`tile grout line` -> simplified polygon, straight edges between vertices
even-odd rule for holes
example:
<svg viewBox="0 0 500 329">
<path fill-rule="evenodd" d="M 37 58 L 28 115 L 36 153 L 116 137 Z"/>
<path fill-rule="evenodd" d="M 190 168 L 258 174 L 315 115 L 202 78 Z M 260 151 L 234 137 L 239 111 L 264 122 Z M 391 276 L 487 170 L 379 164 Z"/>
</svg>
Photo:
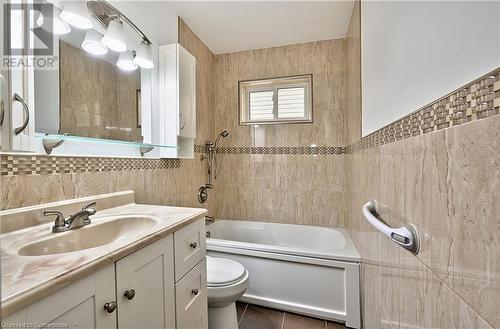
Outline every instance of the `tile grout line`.
<svg viewBox="0 0 500 329">
<path fill-rule="evenodd" d="M 280 329 L 283 329 L 284 328 L 284 324 L 285 320 L 286 312 L 283 312 L 283 315 L 281 323 Z"/>
<path fill-rule="evenodd" d="M 467 301 L 466 301 L 464 297 L 460 296 L 462 295 L 454 289 L 449 282 L 445 281 L 445 278 L 441 278 L 441 276 L 436 272 L 420 258 L 417 256 L 414 257 L 429 271 L 431 275 L 435 276 L 435 280 L 436 279 L 442 284 L 448 288 L 452 294 L 469 308 L 470 308 L 473 313 L 474 313 L 482 320 L 493 328 L 494 328 L 493 324 L 490 323 L 489 319 L 487 319 Z"/>
</svg>

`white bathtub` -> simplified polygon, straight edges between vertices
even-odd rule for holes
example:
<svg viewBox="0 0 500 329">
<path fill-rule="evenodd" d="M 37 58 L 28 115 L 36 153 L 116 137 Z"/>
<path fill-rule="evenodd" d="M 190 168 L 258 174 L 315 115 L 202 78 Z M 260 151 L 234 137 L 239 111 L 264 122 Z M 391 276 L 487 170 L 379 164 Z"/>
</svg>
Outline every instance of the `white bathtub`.
<svg viewBox="0 0 500 329">
<path fill-rule="evenodd" d="M 218 219 L 207 227 L 210 236 L 207 240 L 208 255 L 231 258 L 238 261 L 246 267 L 250 275 L 250 286 L 241 300 L 245 302 L 266 306 L 335 321 L 345 322 L 347 326 L 360 329 L 360 294 L 359 281 L 360 257 L 346 230 L 297 225 L 227 220 Z"/>
</svg>

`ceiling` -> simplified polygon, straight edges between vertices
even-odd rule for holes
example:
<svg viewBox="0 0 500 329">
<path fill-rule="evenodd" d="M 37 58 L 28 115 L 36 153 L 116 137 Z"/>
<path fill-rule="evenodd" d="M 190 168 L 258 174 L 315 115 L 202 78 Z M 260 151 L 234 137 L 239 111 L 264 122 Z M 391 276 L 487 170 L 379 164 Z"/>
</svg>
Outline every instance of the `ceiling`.
<svg viewBox="0 0 500 329">
<path fill-rule="evenodd" d="M 180 16 L 207 46 L 211 49 L 213 53 L 218 54 L 307 42 L 345 37 L 349 22 L 354 1 L 349 1 L 176 1 L 164 2 L 163 6 L 168 6 L 175 14 Z"/>
</svg>

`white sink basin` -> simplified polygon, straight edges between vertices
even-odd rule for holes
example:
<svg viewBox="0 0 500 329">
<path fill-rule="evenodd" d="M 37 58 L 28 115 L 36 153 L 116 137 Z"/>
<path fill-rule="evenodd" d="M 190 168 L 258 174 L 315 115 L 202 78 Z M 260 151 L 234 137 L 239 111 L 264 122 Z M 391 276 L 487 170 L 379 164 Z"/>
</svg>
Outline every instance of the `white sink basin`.
<svg viewBox="0 0 500 329">
<path fill-rule="evenodd" d="M 141 217 L 132 216 L 128 217 L 122 217 L 110 220 L 104 220 L 98 223 L 93 223 L 82 228 L 68 231 L 61 233 L 51 233 L 49 237 L 33 242 L 26 244 L 18 249 L 18 255 L 23 256 L 38 256 L 65 253 L 77 251 L 109 244 L 119 239 L 124 236 L 135 233 L 139 231 L 151 228 L 156 225 L 156 221 L 148 217 Z"/>
</svg>

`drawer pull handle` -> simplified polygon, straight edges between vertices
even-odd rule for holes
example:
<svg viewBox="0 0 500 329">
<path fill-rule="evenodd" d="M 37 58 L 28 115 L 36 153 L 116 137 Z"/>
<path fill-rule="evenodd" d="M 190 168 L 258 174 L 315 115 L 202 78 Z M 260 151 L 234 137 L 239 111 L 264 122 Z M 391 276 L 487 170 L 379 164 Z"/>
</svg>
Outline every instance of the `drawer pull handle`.
<svg viewBox="0 0 500 329">
<path fill-rule="evenodd" d="M 132 300 L 135 296 L 135 290 L 133 289 L 129 289 L 131 290 L 126 290 L 124 293 L 124 298 L 125 296 L 128 300 Z"/>
<path fill-rule="evenodd" d="M 191 293 L 196 296 L 196 294 L 197 296 L 199 292 L 198 289 L 192 289 Z"/>
<path fill-rule="evenodd" d="M 190 242 L 190 247 L 194 249 L 198 248 L 197 247 L 197 243 L 196 242 L 192 242 L 191 244 Z"/>
<path fill-rule="evenodd" d="M 117 307 L 117 303 L 114 301 L 110 302 L 106 302 L 104 305 L 104 309 L 109 313 L 113 313 Z"/>
</svg>

